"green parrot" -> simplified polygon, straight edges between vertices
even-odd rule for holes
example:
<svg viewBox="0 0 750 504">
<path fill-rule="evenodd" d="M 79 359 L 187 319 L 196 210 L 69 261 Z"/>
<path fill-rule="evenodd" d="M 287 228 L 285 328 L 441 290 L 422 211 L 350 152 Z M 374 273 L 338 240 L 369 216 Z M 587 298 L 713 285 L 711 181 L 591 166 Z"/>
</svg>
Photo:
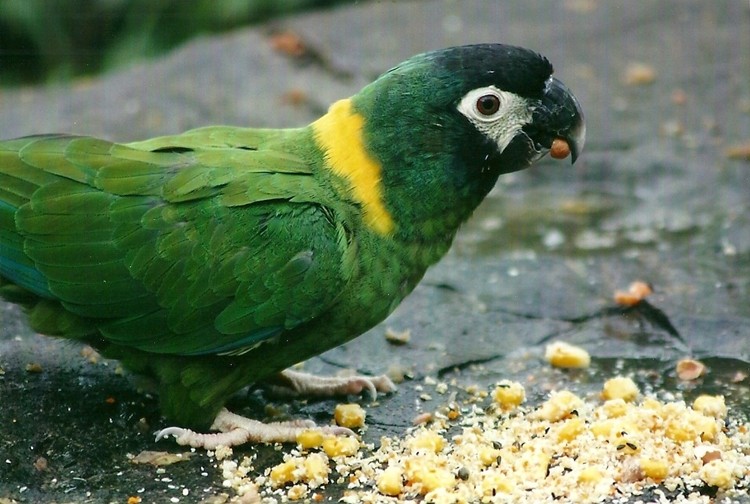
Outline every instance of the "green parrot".
<svg viewBox="0 0 750 504">
<path fill-rule="evenodd" d="M 497 43 L 454 47 L 417 55 L 388 71 L 351 98 L 335 102 L 325 115 L 304 128 L 262 129 L 214 126 L 127 144 L 84 136 L 38 135 L 0 142 L 0 295 L 24 307 L 31 327 L 40 333 L 85 342 L 132 371 L 156 381 L 162 414 L 182 426 L 163 429 L 158 436 L 174 435 L 179 443 L 209 448 L 246 442 L 292 440 L 309 422 L 263 424 L 231 413 L 223 407 L 229 396 L 250 385 L 271 382 L 305 394 L 388 392 L 395 387 L 386 377 L 319 378 L 285 369 L 360 335 L 387 317 L 415 287 L 429 267 L 445 255 L 458 229 L 488 193 L 501 174 L 524 169 L 548 152 L 556 141 L 574 162 L 584 145 L 585 129 L 580 103 L 552 73 L 550 61 L 532 50 Z M 350 432 L 341 428 L 321 427 L 337 434 Z"/>
</svg>

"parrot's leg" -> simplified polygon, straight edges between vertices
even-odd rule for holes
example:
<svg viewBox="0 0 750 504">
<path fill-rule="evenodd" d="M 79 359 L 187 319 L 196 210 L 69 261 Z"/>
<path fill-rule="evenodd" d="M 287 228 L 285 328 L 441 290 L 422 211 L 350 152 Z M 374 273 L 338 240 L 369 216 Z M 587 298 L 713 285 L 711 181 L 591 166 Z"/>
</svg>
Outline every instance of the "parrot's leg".
<svg viewBox="0 0 750 504">
<path fill-rule="evenodd" d="M 350 429 L 336 426 L 317 426 L 314 422 L 307 420 L 297 420 L 282 422 L 265 423 L 247 418 L 230 412 L 224 407 L 216 417 L 210 429 L 220 431 L 216 433 L 198 433 L 189 429 L 174 427 L 165 428 L 156 434 L 156 441 L 171 435 L 175 437 L 178 444 L 211 450 L 215 449 L 219 446 L 235 446 L 247 443 L 272 443 L 295 442 L 298 434 L 304 431 L 312 429 L 328 434 L 339 435 L 356 435 Z"/>
<path fill-rule="evenodd" d="M 348 395 L 359 395 L 365 390 L 371 398 L 375 399 L 378 392 L 386 393 L 395 391 L 397 387 L 386 375 L 374 376 L 357 375 L 344 377 L 337 377 L 331 376 L 323 377 L 287 369 L 279 374 L 267 383 L 272 392 L 282 395 L 291 396 L 302 396 L 325 397 Z"/>
</svg>

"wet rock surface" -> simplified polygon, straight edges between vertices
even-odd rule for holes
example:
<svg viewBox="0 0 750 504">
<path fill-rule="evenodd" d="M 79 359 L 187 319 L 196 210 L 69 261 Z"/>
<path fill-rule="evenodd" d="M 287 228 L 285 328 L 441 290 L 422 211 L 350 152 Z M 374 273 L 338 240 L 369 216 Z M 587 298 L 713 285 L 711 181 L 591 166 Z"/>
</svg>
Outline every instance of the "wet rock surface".
<svg viewBox="0 0 750 504">
<path fill-rule="evenodd" d="M 427 377 L 486 386 L 504 378 L 536 381 L 526 387 L 532 404 L 556 386 L 591 394 L 612 374 L 635 373 L 644 389 L 681 392 L 690 398 L 701 392 L 725 394 L 732 415 L 748 417 L 749 381 L 731 382 L 734 375 L 750 370 L 750 155 L 741 154 L 750 142 L 750 6 L 746 2 L 651 1 L 623 3 L 570 0 L 563 2 L 387 2 L 365 3 L 278 21 L 266 27 L 194 41 L 162 59 L 64 88 L 0 90 L 0 138 L 65 131 L 128 141 L 215 123 L 277 127 L 304 124 L 320 115 L 333 100 L 351 94 L 392 65 L 417 52 L 460 43 L 499 41 L 532 47 L 549 56 L 557 75 L 579 96 L 587 116 L 588 140 L 585 153 L 574 167 L 550 159 L 525 172 L 505 176 L 458 237 L 450 253 L 388 320 L 359 338 L 306 363 L 307 371 L 331 374 L 346 368 L 374 374 L 400 367 L 407 375 L 398 392 L 369 407 L 365 441 L 377 443 L 381 435 L 401 435 L 419 411 L 432 411 L 441 404 L 441 395 L 425 401 L 418 386 Z M 86 354 L 78 345 L 32 334 L 16 306 L 3 304 L 0 318 L 0 498 L 26 502 L 124 502 L 133 494 L 149 502 L 194 502 L 227 492 L 214 462 L 202 453 L 165 468 L 131 464 L 127 455 L 147 450 L 185 451 L 169 441 L 154 443 L 152 432 L 164 426 L 154 398 L 136 380 L 120 373 L 117 363 Z M 253 392 L 236 397 L 232 409 L 252 417 L 308 417 L 327 424 L 337 401 L 286 401 Z M 551 370 L 542 358 L 545 343 L 559 338 L 585 347 L 593 357 L 591 369 L 575 372 Z M 652 283 L 656 293 L 636 307 L 618 307 L 611 296 L 637 278 Z M 690 355 L 709 365 L 709 375 L 693 383 L 680 382 L 673 371 L 677 360 Z M 282 32 L 294 33 L 305 46 L 302 57 L 280 50 L 273 37 Z M 258 453 L 257 468 L 280 461 L 282 453 L 269 447 L 243 447 L 234 453 Z M 385 343 L 385 328 L 412 331 L 409 343 L 401 347 Z M 325 497 L 335 500 L 344 489 L 331 484 Z"/>
</svg>

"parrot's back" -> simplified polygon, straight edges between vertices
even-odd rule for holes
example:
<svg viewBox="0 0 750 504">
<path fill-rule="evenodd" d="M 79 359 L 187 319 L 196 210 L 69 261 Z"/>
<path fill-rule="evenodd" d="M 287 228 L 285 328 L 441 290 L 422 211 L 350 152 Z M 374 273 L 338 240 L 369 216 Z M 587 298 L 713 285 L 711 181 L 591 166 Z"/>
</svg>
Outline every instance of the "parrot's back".
<svg viewBox="0 0 750 504">
<path fill-rule="evenodd" d="M 346 219 L 347 207 L 313 175 L 317 161 L 280 147 L 279 132 L 217 128 L 127 146 L 93 138 L 56 135 L 28 137 L 0 143 L 0 293 L 8 299 L 26 305 L 32 327 L 42 333 L 86 340 L 100 346 L 114 344 L 151 353 L 187 356 L 239 354 L 323 317 L 333 335 L 352 337 L 378 322 L 417 284 L 427 266 L 442 254 L 450 242 L 427 254 L 423 245 L 411 250 L 358 229 Z M 334 305 L 340 308 L 334 320 L 322 315 Z M 357 305 L 367 305 L 366 313 L 357 313 Z"/>
</svg>

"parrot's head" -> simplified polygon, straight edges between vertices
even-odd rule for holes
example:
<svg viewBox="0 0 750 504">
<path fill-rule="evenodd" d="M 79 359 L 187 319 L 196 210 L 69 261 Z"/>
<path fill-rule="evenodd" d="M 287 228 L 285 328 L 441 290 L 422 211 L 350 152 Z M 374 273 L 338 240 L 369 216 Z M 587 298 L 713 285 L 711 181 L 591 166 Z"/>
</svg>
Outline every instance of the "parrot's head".
<svg viewBox="0 0 750 504">
<path fill-rule="evenodd" d="M 523 48 L 498 44 L 483 44 L 454 47 L 418 55 L 389 70 L 351 99 L 348 113 L 359 117 L 363 147 L 379 172 L 375 178 L 382 193 L 382 215 L 373 217 L 373 222 L 391 219 L 390 227 L 382 226 L 383 231 L 405 233 L 406 238 L 423 239 L 431 235 L 452 234 L 472 212 L 494 185 L 499 175 L 525 168 L 548 152 L 556 139 L 564 141 L 574 163 L 584 146 L 585 128 L 582 110 L 577 100 L 563 83 L 552 76 L 553 68 L 548 60 L 536 52 Z"/>
</svg>

